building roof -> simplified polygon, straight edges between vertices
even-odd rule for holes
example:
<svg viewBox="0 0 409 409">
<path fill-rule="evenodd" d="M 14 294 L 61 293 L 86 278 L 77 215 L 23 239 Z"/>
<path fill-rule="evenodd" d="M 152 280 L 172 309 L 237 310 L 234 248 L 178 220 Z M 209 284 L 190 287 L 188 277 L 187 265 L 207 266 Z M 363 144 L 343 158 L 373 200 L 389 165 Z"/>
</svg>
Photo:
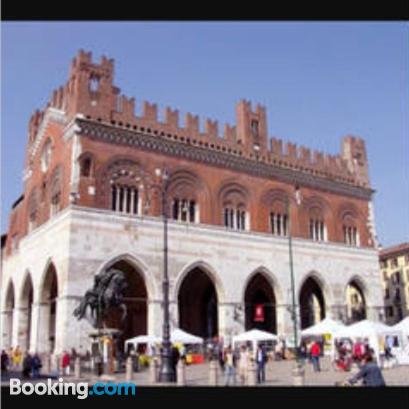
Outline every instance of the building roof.
<svg viewBox="0 0 409 409">
<path fill-rule="evenodd" d="M 382 249 L 379 254 L 380 258 L 383 259 L 388 258 L 392 256 L 397 256 L 403 254 L 409 253 L 409 242 L 405 242 L 397 245 Z"/>
</svg>

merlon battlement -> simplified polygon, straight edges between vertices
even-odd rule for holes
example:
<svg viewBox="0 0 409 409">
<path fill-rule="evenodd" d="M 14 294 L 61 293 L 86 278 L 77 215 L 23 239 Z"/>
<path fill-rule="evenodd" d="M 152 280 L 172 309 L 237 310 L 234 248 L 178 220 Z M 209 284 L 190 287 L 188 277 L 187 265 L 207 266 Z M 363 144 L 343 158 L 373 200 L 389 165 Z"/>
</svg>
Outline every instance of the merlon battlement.
<svg viewBox="0 0 409 409">
<path fill-rule="evenodd" d="M 180 123 L 179 110 L 169 107 L 164 108 L 163 122 L 158 120 L 158 105 L 144 100 L 141 104 L 141 116 L 135 114 L 136 105 L 135 98 L 130 98 L 120 93 L 120 89 L 113 85 L 114 73 L 114 60 L 103 56 L 98 64 L 92 61 L 92 53 L 81 50 L 72 61 L 68 83 L 54 91 L 47 106 L 55 107 L 65 112 L 68 120 L 79 113 L 92 120 L 130 129 L 153 131 L 155 135 L 174 139 L 179 142 L 197 144 L 203 147 L 222 151 L 281 166 L 312 172 L 319 176 L 335 178 L 341 181 L 369 187 L 365 142 L 360 138 L 348 136 L 343 139 L 340 155 L 327 154 L 275 138 L 268 137 L 266 108 L 258 103 L 253 110 L 251 101 L 243 99 L 236 106 L 236 125 L 225 124 L 222 128 L 224 135 L 220 135 L 219 124 L 217 120 L 205 118 L 203 131 L 201 133 L 199 116 L 188 111 L 185 115 L 184 125 Z M 34 137 L 45 112 L 36 111 L 30 121 L 30 138 Z"/>
</svg>

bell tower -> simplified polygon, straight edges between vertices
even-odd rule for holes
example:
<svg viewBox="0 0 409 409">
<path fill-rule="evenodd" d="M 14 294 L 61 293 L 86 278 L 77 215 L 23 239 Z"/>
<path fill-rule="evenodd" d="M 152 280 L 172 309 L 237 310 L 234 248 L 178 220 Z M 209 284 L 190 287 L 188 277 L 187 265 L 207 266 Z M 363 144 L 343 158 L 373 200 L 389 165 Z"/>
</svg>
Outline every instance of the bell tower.
<svg viewBox="0 0 409 409">
<path fill-rule="evenodd" d="M 257 104 L 255 112 L 252 110 L 250 101 L 242 100 L 237 104 L 236 111 L 237 133 L 237 142 L 243 144 L 250 152 L 254 150 L 255 152 L 267 150 L 267 129 L 266 112 L 265 107 Z"/>
<path fill-rule="evenodd" d="M 117 97 L 120 92 L 119 88 L 113 86 L 114 68 L 114 60 L 102 56 L 100 63 L 93 63 L 92 58 L 92 53 L 80 50 L 76 57 L 72 60 L 68 84 L 68 95 L 67 114 L 69 118 L 78 113 L 91 116 L 95 118 L 100 118 L 104 120 L 110 120 L 112 111 L 116 108 Z"/>
</svg>

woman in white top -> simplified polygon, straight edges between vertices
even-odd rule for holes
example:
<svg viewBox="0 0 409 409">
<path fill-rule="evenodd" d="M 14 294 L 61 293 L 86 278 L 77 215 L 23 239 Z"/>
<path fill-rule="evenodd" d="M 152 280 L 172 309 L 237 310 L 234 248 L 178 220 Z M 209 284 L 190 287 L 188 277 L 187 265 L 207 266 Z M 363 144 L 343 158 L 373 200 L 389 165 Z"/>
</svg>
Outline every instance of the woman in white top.
<svg viewBox="0 0 409 409">
<path fill-rule="evenodd" d="M 246 385 L 248 367 L 249 365 L 249 360 L 250 358 L 249 353 L 246 347 L 242 346 L 240 351 L 240 355 L 239 359 L 238 366 L 239 377 L 242 385 Z"/>
</svg>

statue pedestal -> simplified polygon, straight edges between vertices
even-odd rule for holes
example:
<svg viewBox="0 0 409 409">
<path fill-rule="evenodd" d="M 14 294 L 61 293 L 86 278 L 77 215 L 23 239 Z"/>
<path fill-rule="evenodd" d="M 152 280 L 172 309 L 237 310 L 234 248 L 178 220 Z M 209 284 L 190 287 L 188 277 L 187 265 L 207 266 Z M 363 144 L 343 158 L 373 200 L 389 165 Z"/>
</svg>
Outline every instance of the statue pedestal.
<svg viewBox="0 0 409 409">
<path fill-rule="evenodd" d="M 99 376 L 103 374 L 115 374 L 115 360 L 114 356 L 115 352 L 115 339 L 121 332 L 117 329 L 103 328 L 90 333 L 89 335 L 92 339 L 92 354 L 94 362 L 94 367 L 95 373 Z"/>
</svg>

